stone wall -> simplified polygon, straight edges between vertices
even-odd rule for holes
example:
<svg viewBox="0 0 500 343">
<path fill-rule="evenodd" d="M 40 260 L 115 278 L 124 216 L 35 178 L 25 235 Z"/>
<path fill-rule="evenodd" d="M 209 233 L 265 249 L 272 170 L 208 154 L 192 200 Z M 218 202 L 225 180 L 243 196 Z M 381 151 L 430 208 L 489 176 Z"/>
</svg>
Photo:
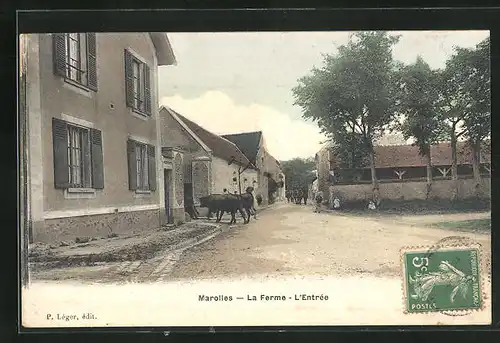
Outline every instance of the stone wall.
<svg viewBox="0 0 500 343">
<path fill-rule="evenodd" d="M 211 193 L 210 170 L 210 165 L 211 161 L 207 159 L 202 160 L 193 160 L 192 165 L 193 198 L 195 205 L 199 205 L 199 200 L 201 197 L 209 195 Z"/>
<path fill-rule="evenodd" d="M 404 200 L 411 200 L 415 199 L 426 200 L 427 186 L 426 181 L 410 181 L 408 182 L 392 182 L 388 183 L 382 181 L 379 185 L 381 199 Z M 341 197 L 344 201 L 355 200 L 367 200 L 372 198 L 372 184 L 356 184 L 354 185 L 336 185 L 330 186 L 330 192 L 334 192 L 334 194 Z M 443 199 L 451 199 L 453 194 L 453 180 L 435 180 L 432 185 L 432 197 Z M 461 199 L 471 198 L 476 196 L 475 187 L 475 183 L 473 179 L 457 179 L 458 187 L 458 198 Z M 480 188 L 481 190 L 480 196 L 486 198 L 491 198 L 491 178 L 483 178 Z"/>
<path fill-rule="evenodd" d="M 34 241 L 48 243 L 62 241 L 73 241 L 78 237 L 106 237 L 112 233 L 120 234 L 142 232 L 159 228 L 160 224 L 159 219 L 159 209 L 154 210 L 136 211 L 83 216 L 79 216 L 63 218 L 45 220 L 44 225 L 39 226 L 35 231 Z"/>
</svg>

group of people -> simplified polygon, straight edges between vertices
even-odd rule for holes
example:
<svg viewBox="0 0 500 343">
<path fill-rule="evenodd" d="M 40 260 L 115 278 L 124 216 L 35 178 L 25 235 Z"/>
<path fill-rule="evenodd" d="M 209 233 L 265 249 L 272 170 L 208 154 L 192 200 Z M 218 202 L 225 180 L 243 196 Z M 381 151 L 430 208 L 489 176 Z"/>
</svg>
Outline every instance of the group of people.
<svg viewBox="0 0 500 343">
<path fill-rule="evenodd" d="M 308 196 L 307 192 L 305 192 L 302 190 L 294 189 L 296 190 L 288 190 L 285 192 L 285 196 L 287 200 L 288 203 L 293 202 L 291 203 L 301 204 L 303 200 L 305 205 L 306 203 L 307 205 Z"/>
<path fill-rule="evenodd" d="M 285 194 L 287 202 L 291 203 L 290 202 L 298 204 L 302 204 L 302 200 L 307 205 L 308 196 L 308 192 L 303 191 L 299 189 L 294 190 L 286 190 Z M 321 212 L 323 202 L 324 198 L 321 190 L 313 193 L 312 197 L 314 202 L 314 212 L 319 213 Z M 340 199 L 332 194 L 329 200 L 329 205 L 330 203 L 332 209 L 340 209 Z"/>
</svg>

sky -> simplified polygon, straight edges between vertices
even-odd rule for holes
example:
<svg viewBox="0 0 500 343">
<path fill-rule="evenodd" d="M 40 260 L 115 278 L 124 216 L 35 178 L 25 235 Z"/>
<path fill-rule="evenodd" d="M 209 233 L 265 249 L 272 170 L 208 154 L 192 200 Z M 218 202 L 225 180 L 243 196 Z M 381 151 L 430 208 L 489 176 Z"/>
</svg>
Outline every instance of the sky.
<svg viewBox="0 0 500 343">
<path fill-rule="evenodd" d="M 339 46 L 348 43 L 349 32 L 254 32 L 232 33 L 174 33 L 168 34 L 178 65 L 159 67 L 159 86 L 160 104 L 168 106 L 207 129 L 217 134 L 237 133 L 262 130 L 268 150 L 275 158 L 283 161 L 296 157 L 311 157 L 320 149 L 325 138 L 314 123 L 302 118 L 301 108 L 293 105 L 294 100 L 291 89 L 296 85 L 299 78 L 308 74 L 312 68 L 322 66 L 323 54 L 335 54 Z M 452 55 L 454 46 L 473 47 L 482 40 L 489 36 L 489 31 L 392 31 L 401 37 L 393 51 L 393 58 L 406 64 L 414 63 L 419 54 L 434 69 L 443 68 L 447 59 Z M 400 136 L 385 136 L 379 144 L 400 144 L 405 143 Z"/>
</svg>

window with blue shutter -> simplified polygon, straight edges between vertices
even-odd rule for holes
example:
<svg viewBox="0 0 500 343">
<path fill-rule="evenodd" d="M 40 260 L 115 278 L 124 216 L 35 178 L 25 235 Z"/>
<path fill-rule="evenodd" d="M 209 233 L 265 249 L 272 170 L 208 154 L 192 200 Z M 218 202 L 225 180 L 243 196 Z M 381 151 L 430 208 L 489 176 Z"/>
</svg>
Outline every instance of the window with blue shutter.
<svg viewBox="0 0 500 343">
<path fill-rule="evenodd" d="M 126 105 L 142 115 L 151 116 L 151 84 L 150 69 L 148 65 L 134 56 L 129 50 L 125 49 L 124 55 L 125 59 L 125 77 Z"/>
<path fill-rule="evenodd" d="M 104 189 L 104 172 L 102 146 L 102 134 L 100 130 L 88 128 L 70 123 L 54 117 L 52 121 L 53 142 L 54 182 L 55 188 L 59 189 L 76 188 L 85 188 Z"/>
<path fill-rule="evenodd" d="M 58 34 L 53 34 L 53 55 L 54 73 L 72 82 L 90 89 L 97 91 L 97 72 L 96 49 L 96 33 L 60 33 Z"/>
</svg>

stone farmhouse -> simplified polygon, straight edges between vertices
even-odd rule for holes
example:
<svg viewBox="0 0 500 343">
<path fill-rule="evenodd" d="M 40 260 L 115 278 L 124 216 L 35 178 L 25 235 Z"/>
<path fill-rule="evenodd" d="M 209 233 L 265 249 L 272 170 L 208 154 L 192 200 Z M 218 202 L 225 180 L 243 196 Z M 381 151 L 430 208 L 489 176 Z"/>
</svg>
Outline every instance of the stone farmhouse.
<svg viewBox="0 0 500 343">
<path fill-rule="evenodd" d="M 247 186 L 254 186 L 258 190 L 258 172 L 253 164 L 234 143 L 207 130 L 168 107 L 162 106 L 160 110 L 162 138 L 161 136 L 163 164 L 164 194 L 166 214 L 164 221 L 169 222 L 176 222 L 184 220 L 184 203 L 189 196 L 193 198 L 195 206 L 199 206 L 200 197 L 217 193 L 222 194 L 224 189 L 231 193 L 244 192 Z"/>
<path fill-rule="evenodd" d="M 278 161 L 268 152 L 262 131 L 249 132 L 223 135 L 223 137 L 232 142 L 236 145 L 256 168 L 258 175 L 256 187 L 256 194 L 260 194 L 263 199 L 263 204 L 267 205 L 275 199 L 284 200 L 284 194 L 286 187 L 286 183 L 285 176 Z"/>
</svg>

